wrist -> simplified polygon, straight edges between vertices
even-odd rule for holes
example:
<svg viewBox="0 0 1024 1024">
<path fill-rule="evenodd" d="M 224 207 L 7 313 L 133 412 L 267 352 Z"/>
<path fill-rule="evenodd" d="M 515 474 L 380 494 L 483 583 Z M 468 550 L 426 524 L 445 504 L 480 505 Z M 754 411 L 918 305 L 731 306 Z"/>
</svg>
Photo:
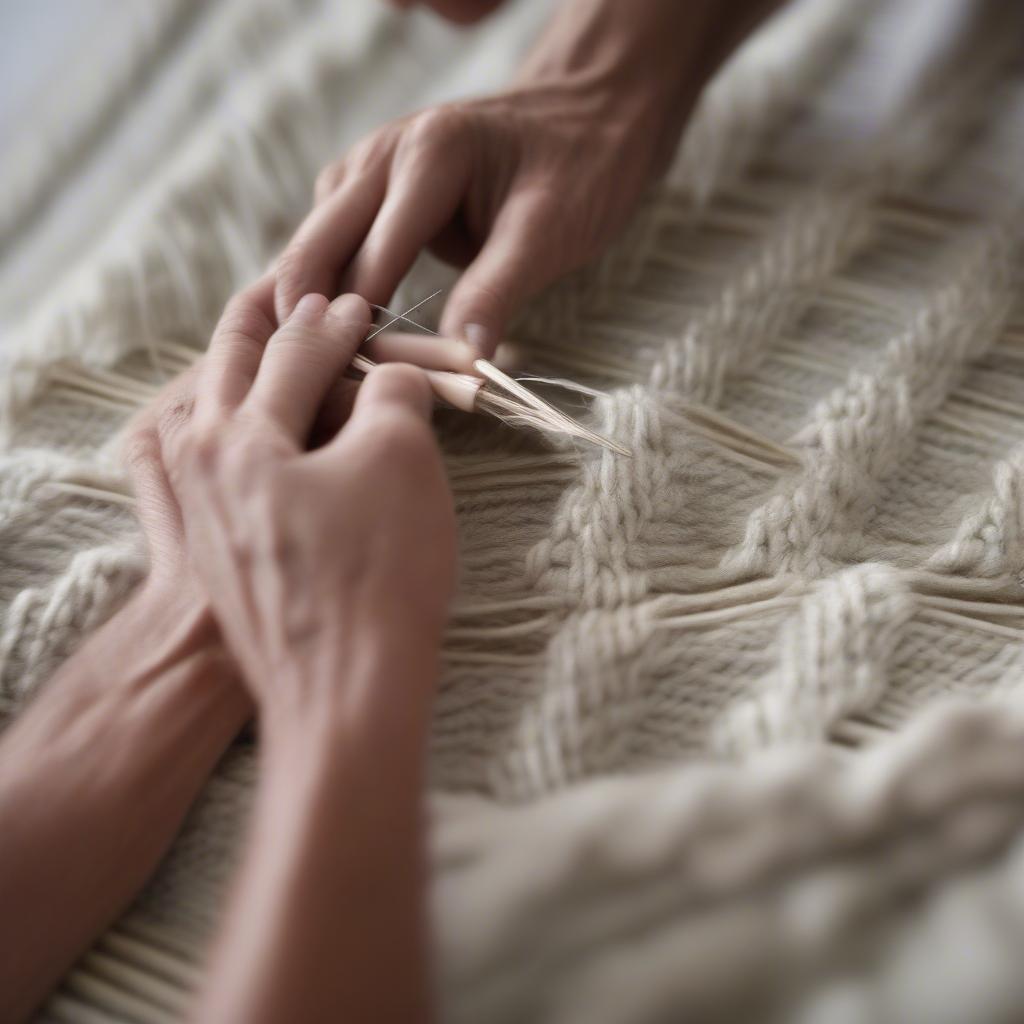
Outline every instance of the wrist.
<svg viewBox="0 0 1024 1024">
<path fill-rule="evenodd" d="M 99 692 L 122 700 L 126 692 L 141 692 L 170 679 L 176 687 L 240 689 L 236 674 L 228 659 L 208 603 L 198 585 L 185 578 L 177 581 L 147 579 L 112 618 L 98 631 L 72 660 L 85 668 Z"/>
<path fill-rule="evenodd" d="M 662 161 L 674 149 L 691 110 L 704 85 L 734 48 L 764 16 L 779 5 L 780 0 L 633 0 L 575 0 L 562 4 L 548 28 L 522 66 L 516 80 L 517 88 L 554 88 L 578 92 L 584 96 L 589 110 L 603 123 L 614 121 L 634 126 L 633 136 L 648 140 Z"/>
<path fill-rule="evenodd" d="M 297 656 L 260 690 L 269 696 L 260 714 L 260 735 L 270 751 L 282 750 L 284 758 L 321 761 L 345 750 L 418 745 L 426 741 L 438 671 L 439 643 L 426 634 L 409 629 L 388 631 L 385 623 L 376 623 L 364 629 L 351 629 L 318 639 L 316 651 Z"/>
<path fill-rule="evenodd" d="M 177 577 L 146 578 L 122 611 L 131 621 L 132 627 L 139 630 L 151 639 L 160 638 L 161 644 L 185 654 L 223 648 L 220 633 L 204 588 L 192 574 L 183 572 Z"/>
</svg>

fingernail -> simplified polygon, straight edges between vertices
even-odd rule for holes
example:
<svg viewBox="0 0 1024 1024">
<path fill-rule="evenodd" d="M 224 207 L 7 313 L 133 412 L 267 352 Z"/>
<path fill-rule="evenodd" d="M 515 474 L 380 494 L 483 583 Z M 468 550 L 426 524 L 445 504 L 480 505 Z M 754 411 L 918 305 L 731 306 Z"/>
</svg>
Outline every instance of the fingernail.
<svg viewBox="0 0 1024 1024">
<path fill-rule="evenodd" d="M 489 358 L 494 348 L 491 331 L 483 325 L 471 323 L 464 325 L 463 332 L 465 339 L 477 352 L 482 357 Z"/>
<path fill-rule="evenodd" d="M 343 293 L 333 300 L 328 307 L 328 313 L 338 319 L 348 322 L 365 320 L 370 321 L 372 314 L 365 301 L 359 296 L 351 293 Z"/>
<path fill-rule="evenodd" d="M 329 305 L 329 301 L 325 296 L 315 293 L 311 293 L 303 296 L 296 305 L 289 319 L 291 321 L 309 321 L 322 315 Z"/>
</svg>

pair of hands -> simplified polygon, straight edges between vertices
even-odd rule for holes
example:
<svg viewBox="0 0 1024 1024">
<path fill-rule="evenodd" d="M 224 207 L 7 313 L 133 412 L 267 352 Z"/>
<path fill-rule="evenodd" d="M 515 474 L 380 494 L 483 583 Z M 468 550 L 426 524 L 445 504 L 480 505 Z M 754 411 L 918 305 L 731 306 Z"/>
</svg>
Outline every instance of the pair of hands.
<svg viewBox="0 0 1024 1024">
<path fill-rule="evenodd" d="M 465 268 L 444 309 L 441 331 L 492 356 L 515 306 L 562 275 L 599 254 L 669 157 L 700 84 L 751 21 L 775 5 L 767 0 L 680 3 L 676 0 L 575 0 L 562 4 L 508 93 L 437 108 L 385 125 L 320 174 L 312 210 L 282 255 L 273 275 L 232 300 L 200 369 L 136 429 L 132 460 L 156 564 L 180 571 L 185 543 L 229 645 L 251 685 L 284 665 L 288 647 L 310 648 L 309 637 L 324 636 L 334 659 L 358 637 L 407 636 L 413 649 L 437 644 L 453 584 L 455 544 L 450 498 L 427 421 L 430 404 L 426 383 L 410 369 L 377 369 L 362 389 L 349 424 L 334 434 L 352 393 L 336 383 L 365 334 L 370 318 L 365 302 L 345 296 L 328 306 L 325 297 L 350 292 L 383 306 L 424 247 Z M 456 21 L 472 21 L 499 5 L 497 0 L 429 0 L 431 7 Z M 308 454 L 307 435 L 326 418 L 329 443 Z"/>
<path fill-rule="evenodd" d="M 353 387 L 341 377 L 370 326 L 369 302 L 385 304 L 423 246 L 467 267 L 446 306 L 442 331 L 492 354 L 517 303 L 598 252 L 629 212 L 659 163 L 668 97 L 655 76 L 634 76 L 632 50 L 617 52 L 623 13 L 610 0 L 578 0 L 551 27 L 511 91 L 499 96 L 426 111 L 383 127 L 319 175 L 314 207 L 271 274 L 230 301 L 200 366 L 180 380 L 134 425 L 128 451 L 157 588 L 195 588 L 198 606 L 209 608 L 259 707 L 283 698 L 301 708 L 336 702 L 335 692 L 305 693 L 319 683 L 330 692 L 350 659 L 381 648 L 435 660 L 455 578 L 454 516 L 441 460 L 429 426 L 431 398 L 425 379 L 410 367 L 381 366 L 361 387 L 348 423 L 337 430 L 352 402 Z M 433 7 L 457 20 L 471 20 L 498 4 L 486 0 L 435 0 Z M 640 0 L 652 6 L 648 34 L 661 28 L 668 0 Z M 329 440 L 309 451 L 310 434 Z M 579 49 L 579 34 L 598 40 Z"/>
<path fill-rule="evenodd" d="M 147 585 L 79 649 L 0 741 L 0 950 L 0 1020 L 25 1020 L 89 944 L 133 899 L 165 853 L 202 786 L 256 704 L 261 724 L 261 772 L 247 853 L 193 1021 L 321 1019 L 324 1005 L 359 1020 L 425 1020 L 430 1016 L 426 930 L 423 926 L 421 809 L 424 757 L 439 644 L 454 576 L 454 526 L 450 495 L 429 423 L 432 396 L 421 371 L 407 366 L 379 366 L 358 389 L 339 377 L 367 332 L 370 310 L 361 298 L 308 296 L 279 328 L 273 314 L 273 280 L 267 277 L 229 303 L 204 358 L 145 410 L 130 430 L 126 453 L 152 558 Z M 322 443 L 310 450 L 307 439 L 318 418 Z"/>
<path fill-rule="evenodd" d="M 251 709 L 229 674 L 235 666 L 263 718 L 266 760 L 254 810 L 254 834 L 195 1020 L 319 1019 L 328 1005 L 359 1019 L 421 1020 L 430 1018 L 429 955 L 423 908 L 423 756 L 439 643 L 455 579 L 454 517 L 440 456 L 429 427 L 430 393 L 422 374 L 411 367 L 379 367 L 357 390 L 341 376 L 370 325 L 366 301 L 338 291 L 355 290 L 381 305 L 424 244 L 468 266 L 445 311 L 445 332 L 492 352 L 516 303 L 595 253 L 624 219 L 672 143 L 704 72 L 690 61 L 718 20 L 772 5 L 766 0 L 565 0 L 510 94 L 425 113 L 384 128 L 320 176 L 317 203 L 276 271 L 231 301 L 200 364 L 173 384 L 133 425 L 126 453 L 151 554 L 151 577 L 142 594 L 90 640 L 0 745 L 0 818 L 6 823 L 0 861 L 9 945 L 19 953 L 0 973 L 0 1015 L 20 1020 L 148 877 L 214 765 Z M 438 11 L 464 21 L 497 5 L 495 0 L 426 0 Z M 728 36 L 716 31 L 718 53 L 728 49 Z"/>
<path fill-rule="evenodd" d="M 321 295 L 306 295 L 278 328 L 273 309 L 273 278 L 266 277 L 230 300 L 204 358 L 139 416 L 129 433 L 126 455 L 151 556 L 150 585 L 166 593 L 194 587 L 200 608 L 210 610 L 258 708 L 277 720 L 334 712 L 347 694 L 338 684 L 354 660 L 402 649 L 407 657 L 435 661 L 454 583 L 456 555 L 453 508 L 441 458 L 430 427 L 432 394 L 422 372 L 404 365 L 380 365 L 359 388 L 340 377 L 367 333 L 371 315 L 364 300 L 349 294 L 330 302 Z M 318 428 L 326 443 L 308 451 L 308 437 Z M 347 422 L 335 429 L 351 406 Z"/>
</svg>

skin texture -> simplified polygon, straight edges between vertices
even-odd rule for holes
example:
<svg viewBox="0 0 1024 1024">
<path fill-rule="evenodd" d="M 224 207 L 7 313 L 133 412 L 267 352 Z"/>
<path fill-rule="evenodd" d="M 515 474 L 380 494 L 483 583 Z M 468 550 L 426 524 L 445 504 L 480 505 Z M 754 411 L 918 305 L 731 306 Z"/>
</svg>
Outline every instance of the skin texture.
<svg viewBox="0 0 1024 1024">
<path fill-rule="evenodd" d="M 164 463 L 163 446 L 191 425 L 203 364 L 176 379 L 129 427 L 123 449 L 149 551 L 149 575 L 138 593 L 67 662 L 0 742 L 0 906 L 0 949 L 0 1021 L 25 1019 L 91 941 L 125 908 L 160 861 L 204 782 L 256 706 L 225 647 L 205 588 L 192 568 L 179 506 Z M 419 599 L 431 614 L 409 616 L 411 644 L 389 646 L 376 669 L 403 672 L 411 684 L 420 679 L 411 717 L 381 724 L 385 742 L 402 746 L 404 777 L 417 779 L 444 598 L 454 578 L 454 545 L 449 500 L 434 444 L 425 425 L 422 381 L 408 369 L 389 367 L 364 392 L 360 430 L 346 434 L 354 451 L 343 473 L 325 465 L 331 488 L 314 483 L 303 508 L 326 514 L 318 530 L 332 533 L 333 552 L 320 546 L 317 564 L 296 567 L 305 597 L 310 579 L 358 579 L 349 564 L 368 557 L 388 517 L 362 501 L 343 532 L 344 506 L 373 487 L 392 512 L 417 502 L 427 529 L 449 542 L 429 549 L 433 560 Z M 303 424 L 315 413 L 313 436 L 321 445 L 334 439 L 351 411 L 358 387 L 351 381 L 334 379 L 322 404 L 304 390 L 264 394 L 271 407 L 293 417 L 297 398 Z M 211 359 L 220 359 L 226 346 L 243 346 L 259 359 L 270 325 L 270 281 L 262 282 L 263 310 L 240 298 L 225 312 Z M 467 357 L 456 342 L 382 334 L 371 354 L 384 362 L 415 354 L 431 365 L 460 369 Z M 346 347 L 331 354 L 337 365 L 346 362 L 367 321 L 366 305 L 354 299 L 354 319 L 324 336 L 322 318 L 307 330 L 278 332 L 302 359 L 344 335 Z M 347 752 L 362 751 L 349 776 L 327 792 L 315 789 L 311 774 L 309 795 L 331 801 L 330 817 L 345 826 L 345 845 L 351 846 L 361 809 L 342 816 L 344 786 L 377 761 L 377 751 L 348 742 Z M 354 614 L 333 610 L 332 634 L 347 622 L 351 630 L 391 598 L 377 575 L 378 593 L 357 595 L 362 607 Z M 401 627 L 402 617 L 389 609 L 350 653 L 372 659 L 385 618 Z M 411 568 L 415 560 L 389 545 L 390 590 L 403 585 L 395 558 Z M 281 765 L 283 797 L 293 793 L 304 758 Z M 303 692 L 275 691 L 282 703 L 318 715 Z M 295 677 L 285 654 L 277 656 L 283 679 Z M 411 835 L 399 848 L 415 856 L 418 846 Z M 269 551 L 288 544 L 268 530 Z M 419 903 L 407 892 L 402 895 L 414 916 Z M 373 671 L 351 674 L 371 686 Z M 277 567 L 259 562 L 264 581 Z M 416 589 L 403 589 L 402 598 L 417 599 Z M 405 820 L 420 828 L 410 805 Z M 398 795 L 419 793 L 419 781 Z M 301 803 L 284 799 L 292 813 Z M 416 662 L 406 672 L 402 656 Z M 319 850 L 319 836 L 305 837 Z M 309 676 L 328 686 L 334 679 Z M 419 528 L 407 522 L 406 536 Z"/>
<path fill-rule="evenodd" d="M 149 545 L 151 570 L 145 586 L 68 661 L 0 741 L 0 901 L 0 1021 L 24 1020 L 92 939 L 124 909 L 165 854 L 187 810 L 229 743 L 252 713 L 252 704 L 219 640 L 208 602 L 189 564 L 177 505 L 153 448 L 157 411 L 155 406 L 142 415 L 131 432 L 127 452 L 140 517 Z M 191 387 L 189 378 L 173 383 L 164 401 L 176 408 Z"/>
<path fill-rule="evenodd" d="M 309 454 L 304 448 L 320 405 L 353 356 L 369 327 L 369 309 L 357 296 L 343 296 L 331 304 L 321 295 L 306 296 L 282 327 L 274 331 L 268 280 L 232 300 L 214 337 L 197 383 L 195 408 L 187 425 L 162 434 L 162 455 L 184 519 L 190 551 L 210 594 L 226 642 L 260 704 L 281 700 L 277 716 L 321 698 L 332 707 L 338 691 L 330 682 L 327 694 L 304 690 L 298 698 L 278 681 L 282 671 L 295 671 L 295 655 L 305 650 L 308 639 L 337 635 L 338 641 L 379 629 L 383 611 L 415 624 L 420 639 L 438 644 L 445 619 L 445 602 L 437 603 L 437 593 L 450 594 L 454 584 L 454 530 L 451 503 L 440 457 L 429 426 L 433 397 L 422 373 L 408 366 L 386 365 L 373 372 L 360 390 L 350 421 L 333 441 Z M 309 643 L 309 656 L 316 661 L 333 648 Z M 415 495 L 418 517 L 411 521 L 405 501 Z M 311 673 L 298 684 L 308 688 L 319 675 Z M 347 534 L 362 536 L 362 544 L 352 544 Z"/>
<path fill-rule="evenodd" d="M 441 639 L 455 577 L 455 534 L 451 498 L 429 422 L 432 395 L 422 373 L 407 366 L 381 366 L 359 388 L 341 376 L 370 324 L 366 300 L 383 304 L 422 246 L 467 267 L 445 310 L 441 343 L 381 336 L 372 356 L 465 368 L 470 358 L 454 337 L 491 354 L 518 302 L 602 250 L 664 163 L 700 84 L 773 3 L 658 0 L 565 0 L 511 89 L 500 96 L 438 109 L 386 126 L 320 175 L 316 203 L 275 272 L 231 301 L 199 366 L 170 385 L 129 431 L 126 455 L 150 552 L 150 574 L 140 591 L 72 657 L 0 742 L 0 1021 L 25 1019 L 88 944 L 126 907 L 158 863 L 216 761 L 255 709 L 260 726 L 261 768 L 249 843 L 193 1019 L 212 1022 L 338 1019 L 416 1022 L 432 1017 L 424 891 L 423 766 Z M 467 24 L 497 7 L 495 0 L 431 0 L 436 12 Z M 360 292 L 328 302 L 344 286 Z"/>
<path fill-rule="evenodd" d="M 265 280 L 234 300 L 225 313 L 200 372 L 192 414 L 161 433 L 161 455 L 182 514 L 189 550 L 210 595 L 216 620 L 260 714 L 262 768 L 250 842 L 195 1020 L 256 1022 L 343 1016 L 353 1019 L 413 1021 L 431 1018 L 423 885 L 423 767 L 440 643 L 455 579 L 454 513 L 440 455 L 430 428 L 431 392 L 421 371 L 398 365 L 380 366 L 360 387 L 351 416 L 338 434 L 311 452 L 305 442 L 336 376 L 345 369 L 369 327 L 369 308 L 359 297 L 305 296 L 281 328 L 274 330 L 271 280 Z"/>
<path fill-rule="evenodd" d="M 421 371 L 398 365 L 381 366 L 359 387 L 349 421 L 327 434 L 324 424 L 341 421 L 356 389 L 337 380 L 367 330 L 370 312 L 362 299 L 310 297 L 280 329 L 275 328 L 269 277 L 231 301 L 201 364 L 173 383 L 131 427 L 125 449 L 151 557 L 147 583 L 64 667 L 0 742 L 0 903 L 0 1020 L 24 1020 L 92 939 L 123 910 L 162 857 L 205 778 L 255 707 L 260 720 L 262 770 L 247 855 L 194 1019 L 222 1022 L 322 1018 L 342 1011 L 361 1020 L 427 1020 L 431 1015 L 423 891 L 423 764 L 440 641 L 455 577 L 454 514 L 440 456 L 428 423 L 433 399 Z M 320 428 L 321 446 L 307 451 L 307 437 Z"/>
<path fill-rule="evenodd" d="M 352 296 L 333 305 L 314 295 L 282 330 L 274 331 L 269 279 L 229 304 L 203 363 L 171 384 L 129 429 L 124 451 L 150 556 L 150 575 L 135 596 L 72 657 L 0 741 L 0 906 L 0 1020 L 24 1020 L 92 939 L 124 909 L 164 855 L 191 802 L 255 707 L 261 716 L 264 770 L 257 797 L 255 857 L 245 862 L 239 896 L 197 1020 L 277 1020 L 300 1008 L 348 1007 L 377 1019 L 426 1020 L 430 1012 L 422 904 L 422 764 L 439 641 L 455 576 L 454 515 L 429 419 L 432 398 L 421 374 L 409 367 L 383 366 L 359 390 L 351 419 L 338 434 L 357 388 L 336 380 L 370 323 L 366 303 Z M 316 954 L 325 944 L 351 951 L 354 985 L 337 986 L 333 960 Z M 389 957 L 400 954 L 410 982 L 394 984 Z M 311 427 L 321 432 L 322 446 L 306 456 L 305 436 Z M 221 637 L 226 635 L 240 656 L 230 658 Z M 377 356 L 395 355 L 385 338 Z M 180 497 L 187 500 L 188 545 Z M 265 949 L 248 940 L 264 934 Z"/>
<path fill-rule="evenodd" d="M 629 0 L 565 0 L 510 87 L 498 95 L 431 108 L 382 127 L 322 171 L 316 183 L 314 207 L 283 254 L 277 267 L 276 310 L 283 318 L 306 292 L 354 291 L 373 303 L 384 304 L 424 247 L 465 270 L 449 296 L 441 323 L 441 333 L 469 341 L 490 357 L 517 306 L 556 279 L 596 257 L 623 226 L 652 180 L 662 172 L 702 85 L 735 44 L 775 4 L 761 0 Z M 487 13 L 496 5 L 465 0 L 435 0 L 434 8 L 462 22 Z"/>
</svg>

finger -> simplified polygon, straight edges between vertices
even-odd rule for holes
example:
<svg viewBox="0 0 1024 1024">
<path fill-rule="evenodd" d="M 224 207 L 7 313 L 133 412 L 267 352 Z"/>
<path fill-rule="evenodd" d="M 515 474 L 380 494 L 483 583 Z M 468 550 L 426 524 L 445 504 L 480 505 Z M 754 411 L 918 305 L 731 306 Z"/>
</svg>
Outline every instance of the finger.
<svg viewBox="0 0 1024 1024">
<path fill-rule="evenodd" d="M 439 370 L 470 374 L 474 373 L 473 363 L 478 355 L 470 346 L 459 340 L 440 336 L 415 334 L 395 331 L 383 331 L 362 345 L 360 352 L 376 362 L 403 362 L 426 369 Z"/>
<path fill-rule="evenodd" d="M 196 418 L 206 418 L 236 408 L 248 393 L 257 372 L 264 349 L 276 326 L 273 308 L 274 277 L 268 274 L 230 299 L 214 332 L 207 352 L 203 358 L 196 387 Z"/>
<path fill-rule="evenodd" d="M 318 174 L 314 184 L 314 206 L 319 205 L 337 190 L 344 180 L 346 168 L 346 161 L 342 159 L 324 167 Z"/>
<path fill-rule="evenodd" d="M 370 372 L 359 388 L 349 421 L 342 435 L 366 431 L 372 432 L 381 421 L 396 416 L 418 422 L 423 425 L 429 424 L 433 407 L 433 393 L 424 371 L 407 364 L 394 363 L 381 365 Z"/>
<path fill-rule="evenodd" d="M 475 354 L 467 345 L 454 339 L 389 331 L 383 332 L 361 346 L 359 351 L 377 363 L 407 363 L 424 369 L 446 371 L 442 376 L 446 381 L 455 374 L 472 374 Z M 320 447 L 334 437 L 348 419 L 360 386 L 360 381 L 340 376 L 330 388 L 322 402 L 310 433 L 309 444 L 310 449 Z"/>
<path fill-rule="evenodd" d="M 334 473 L 339 465 L 350 466 L 354 460 L 368 470 L 385 476 L 391 473 L 403 477 L 410 473 L 415 473 L 439 458 L 439 449 L 430 424 L 434 400 L 426 371 L 404 364 L 381 364 L 371 371 L 359 387 L 352 412 L 346 424 L 331 441 L 308 457 L 315 462 L 323 463 L 325 471 Z"/>
<path fill-rule="evenodd" d="M 386 303 L 423 248 L 437 236 L 458 210 L 469 180 L 470 163 L 464 141 L 462 115 L 442 108 L 420 116 L 413 122 L 395 156 L 389 178 L 387 194 L 363 243 L 342 280 L 342 290 L 356 292 L 372 303 Z"/>
<path fill-rule="evenodd" d="M 331 386 L 318 411 L 310 432 L 308 447 L 312 450 L 321 447 L 334 438 L 348 420 L 354 405 L 360 386 L 360 381 L 341 376 Z"/>
<path fill-rule="evenodd" d="M 381 365 L 372 370 L 358 388 L 353 409 L 344 428 L 312 457 L 332 462 L 349 459 L 354 452 L 379 451 L 382 444 L 390 449 L 402 440 L 435 444 L 430 426 L 433 404 L 433 394 L 424 371 L 406 364 L 394 363 Z"/>
<path fill-rule="evenodd" d="M 158 569 L 163 566 L 165 555 L 172 559 L 184 536 L 180 510 L 165 467 L 163 446 L 187 426 L 192 417 L 196 387 L 201 366 L 200 362 L 194 364 L 171 382 L 154 402 L 138 413 L 128 425 L 121 447 L 121 458 L 128 471 L 136 501 L 136 511 L 147 539 L 151 557 L 151 568 Z"/>
<path fill-rule="evenodd" d="M 357 295 L 343 295 L 330 304 L 324 296 L 312 294 L 303 297 L 288 320 L 270 339 L 246 404 L 277 421 L 298 444 L 304 442 L 323 399 L 334 382 L 345 370 L 367 333 L 371 319 L 368 304 Z"/>
<path fill-rule="evenodd" d="M 377 363 L 404 362 L 424 369 L 479 376 L 474 366 L 480 352 L 462 340 L 438 335 L 425 335 L 394 331 L 383 331 L 364 343 L 359 351 Z M 490 360 L 500 369 L 509 373 L 523 370 L 527 362 L 526 352 L 519 346 L 506 340 L 500 343 Z"/>
<path fill-rule="evenodd" d="M 466 340 L 485 358 L 492 356 L 504 333 L 508 319 L 518 305 L 556 278 L 563 269 L 551 253 L 552 244 L 548 204 L 525 192 L 510 198 L 499 215 L 480 253 L 464 272 L 455 286 L 447 303 L 441 322 L 441 334 Z"/>
<path fill-rule="evenodd" d="M 280 258 L 276 271 L 275 306 L 279 320 L 282 324 L 293 311 L 300 298 L 308 294 L 335 295 L 334 283 L 367 233 L 384 198 L 390 153 L 384 153 L 356 175 L 346 176 L 339 188 L 311 211 Z"/>
</svg>

